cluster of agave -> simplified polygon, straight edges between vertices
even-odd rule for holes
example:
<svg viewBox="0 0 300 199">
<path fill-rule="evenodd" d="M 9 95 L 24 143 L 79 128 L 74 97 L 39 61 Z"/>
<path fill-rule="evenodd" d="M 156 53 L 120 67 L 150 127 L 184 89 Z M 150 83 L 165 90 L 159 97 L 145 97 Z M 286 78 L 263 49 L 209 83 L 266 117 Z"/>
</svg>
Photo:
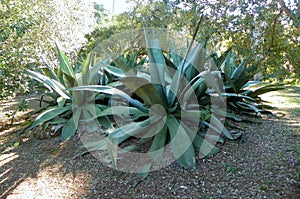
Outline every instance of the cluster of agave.
<svg viewBox="0 0 300 199">
<path fill-rule="evenodd" d="M 224 125 L 224 119 L 228 118 L 241 121 L 234 113 L 240 112 L 260 114 L 264 112 L 260 107 L 260 94 L 283 88 L 275 85 L 263 85 L 258 87 L 259 82 L 251 82 L 249 78 L 253 77 L 254 67 L 249 65 L 249 58 L 244 59 L 240 64 L 235 65 L 234 53 L 230 49 L 219 57 L 215 55 L 208 56 L 204 44 L 195 42 L 194 37 L 187 46 L 185 55 L 181 56 L 173 42 L 168 53 L 160 47 L 161 42 L 156 35 L 160 34 L 157 30 L 144 28 L 144 35 L 146 47 L 132 53 L 127 52 L 111 60 L 105 59 L 97 61 L 93 53 L 89 54 L 84 62 L 76 67 L 72 66 L 63 52 L 57 48 L 60 65 L 55 71 L 42 67 L 42 73 L 28 70 L 27 74 L 45 85 L 51 91 L 44 93 L 52 99 L 46 102 L 50 105 L 43 108 L 31 125 L 25 129 L 29 131 L 41 125 L 51 125 L 61 132 L 61 140 L 68 140 L 79 130 L 79 126 L 83 124 L 93 131 L 98 131 L 103 139 L 94 141 L 87 145 L 89 151 L 107 150 L 109 155 L 109 162 L 115 167 L 119 168 L 120 153 L 125 151 L 117 147 L 125 143 L 134 144 L 132 138 L 142 143 L 148 143 L 147 151 L 151 159 L 158 163 L 164 160 L 167 149 L 182 167 L 196 167 L 196 153 L 203 157 L 217 151 L 216 143 L 223 143 L 225 138 L 231 140 L 238 139 L 242 134 L 227 129 Z M 126 151 L 137 149 L 127 146 Z M 117 122 L 117 117 L 122 117 L 122 122 Z M 145 170 L 149 170 L 153 164 L 149 164 Z"/>
</svg>

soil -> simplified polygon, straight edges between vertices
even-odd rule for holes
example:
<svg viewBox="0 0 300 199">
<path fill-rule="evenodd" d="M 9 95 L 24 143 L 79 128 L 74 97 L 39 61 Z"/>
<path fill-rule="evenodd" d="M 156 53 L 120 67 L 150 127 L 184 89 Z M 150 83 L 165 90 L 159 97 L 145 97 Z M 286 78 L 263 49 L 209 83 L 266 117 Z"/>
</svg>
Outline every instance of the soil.
<svg viewBox="0 0 300 199">
<path fill-rule="evenodd" d="M 139 175 L 117 171 L 100 163 L 91 153 L 74 159 L 81 144 L 80 140 L 76 137 L 66 143 L 60 143 L 59 138 L 39 140 L 32 136 L 26 135 L 19 136 L 19 133 L 33 116 L 26 114 L 30 110 L 14 113 L 17 104 L 22 98 L 1 102 L 0 111 L 1 124 L 0 139 L 0 198 L 69 198 L 184 198 L 223 198 L 227 199 L 236 198 L 300 198 L 300 183 L 298 177 L 300 169 L 290 164 L 290 158 L 296 155 L 291 149 L 300 146 L 300 87 L 293 86 L 283 91 L 272 92 L 262 96 L 264 100 L 269 100 L 275 108 L 272 115 L 263 115 L 262 119 L 254 119 L 261 124 L 235 123 L 244 129 L 244 135 L 242 140 L 232 141 L 226 141 L 220 148 L 220 152 L 213 157 L 202 159 L 198 158 L 198 168 L 193 170 L 181 168 L 176 162 L 160 170 L 149 173 L 148 177 L 142 180 Z M 30 104 L 30 108 L 36 108 L 37 104 Z"/>
</svg>

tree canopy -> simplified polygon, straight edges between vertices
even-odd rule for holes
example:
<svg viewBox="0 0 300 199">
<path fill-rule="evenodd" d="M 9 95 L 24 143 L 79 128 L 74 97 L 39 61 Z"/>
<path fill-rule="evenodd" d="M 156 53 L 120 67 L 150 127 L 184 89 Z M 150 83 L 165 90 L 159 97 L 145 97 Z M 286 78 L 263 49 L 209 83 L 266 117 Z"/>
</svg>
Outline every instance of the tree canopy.
<svg viewBox="0 0 300 199">
<path fill-rule="evenodd" d="M 264 73 L 265 79 L 272 78 L 281 80 L 292 77 L 297 78 L 300 73 L 299 59 L 300 55 L 299 46 L 299 16 L 300 14 L 298 1 L 292 4 L 281 0 L 276 1 L 242 0 L 217 1 L 207 0 L 185 1 L 171 0 L 129 0 L 132 6 L 130 11 L 121 14 L 113 17 L 108 26 L 102 24 L 91 34 L 87 37 L 92 41 L 103 40 L 114 34 L 128 29 L 141 28 L 143 19 L 147 26 L 166 28 L 170 30 L 183 31 L 189 36 L 195 31 L 195 27 L 201 16 L 205 16 L 200 29 L 200 33 L 197 39 L 207 41 L 210 49 L 219 53 L 226 51 L 229 48 L 233 48 L 236 53 L 241 58 L 250 54 L 253 58 L 253 62 L 257 65 L 259 71 Z"/>
<path fill-rule="evenodd" d="M 1 96 L 5 96 L 8 89 L 12 95 L 11 87 L 26 84 L 25 82 L 19 82 L 22 77 L 22 69 L 32 66 L 45 65 L 50 67 L 54 67 L 56 54 L 55 49 L 55 42 L 63 49 L 70 54 L 76 55 L 76 51 L 86 42 L 84 35 L 92 31 L 96 24 L 94 13 L 93 4 L 82 1 L 72 0 L 65 0 L 61 1 L 55 0 L 48 1 L 44 0 L 39 1 L 25 0 L 1 0 L 0 8 L 0 53 L 0 75 L 4 76 L 1 80 L 0 92 Z M 16 72 L 19 68 L 20 72 Z"/>
<path fill-rule="evenodd" d="M 230 0 L 226 1 L 206 0 L 187 0 L 183 1 L 175 0 L 127 0 L 132 5 L 129 11 L 111 17 L 104 10 L 102 6 L 91 1 L 65 0 L 61 1 L 55 0 L 48 1 L 16 0 L 1 0 L 0 10 L 0 41 L 1 45 L 0 52 L 0 75 L 4 76 L 1 80 L 1 95 L 21 78 L 20 73 L 11 73 L 12 70 L 21 69 L 32 66 L 46 65 L 50 67 L 56 67 L 55 56 L 55 43 L 75 61 L 77 57 L 84 57 L 95 45 L 98 41 L 102 41 L 117 33 L 130 29 L 141 28 L 144 22 L 147 26 L 165 28 L 171 30 L 183 32 L 188 36 L 192 35 L 199 20 L 203 16 L 197 40 L 207 42 L 208 48 L 219 54 L 230 48 L 232 48 L 240 59 L 248 55 L 253 57 L 252 63 L 257 65 L 258 71 L 263 73 L 265 79 L 273 78 L 281 80 L 288 78 L 299 78 L 300 70 L 300 52 L 299 48 L 300 18 L 300 12 L 299 1 L 271 0 L 264 1 L 254 0 Z"/>
</svg>

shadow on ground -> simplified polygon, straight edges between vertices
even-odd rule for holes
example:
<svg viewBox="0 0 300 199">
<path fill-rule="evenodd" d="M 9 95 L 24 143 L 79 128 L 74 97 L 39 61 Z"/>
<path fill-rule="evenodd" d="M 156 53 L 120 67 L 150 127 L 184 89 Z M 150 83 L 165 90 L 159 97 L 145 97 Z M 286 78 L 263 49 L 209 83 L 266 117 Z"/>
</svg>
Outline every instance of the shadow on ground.
<svg viewBox="0 0 300 199">
<path fill-rule="evenodd" d="M 101 164 L 90 154 L 78 158 L 72 159 L 81 143 L 76 137 L 66 145 L 61 145 L 58 138 L 43 140 L 38 140 L 33 137 L 20 137 L 17 133 L 19 129 L 2 129 L 0 140 L 1 144 L 0 151 L 0 198 L 293 198 L 300 198 L 300 184 L 296 177 L 298 170 L 289 164 L 289 160 L 294 154 L 289 151 L 292 146 L 300 146 L 300 105 L 296 98 L 300 96 L 300 87 L 292 87 L 287 90 L 274 93 L 268 96 L 277 108 L 273 111 L 277 113 L 284 112 L 284 117 L 263 116 L 263 120 L 254 119 L 263 123 L 259 124 L 238 123 L 239 127 L 245 128 L 245 132 L 242 140 L 232 142 L 228 141 L 222 146 L 220 152 L 212 158 L 198 159 L 199 167 L 194 170 L 182 169 L 175 163 L 161 170 L 153 172 L 142 182 L 138 176 L 133 174 L 118 172 Z"/>
</svg>

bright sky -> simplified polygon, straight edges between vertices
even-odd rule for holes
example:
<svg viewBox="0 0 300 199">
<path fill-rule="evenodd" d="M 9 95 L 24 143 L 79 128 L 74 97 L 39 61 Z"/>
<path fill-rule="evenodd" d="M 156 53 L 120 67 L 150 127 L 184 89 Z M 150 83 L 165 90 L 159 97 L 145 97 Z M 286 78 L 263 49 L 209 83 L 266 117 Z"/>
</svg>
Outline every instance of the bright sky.
<svg viewBox="0 0 300 199">
<path fill-rule="evenodd" d="M 130 6 L 130 4 L 125 2 L 127 1 L 125 0 L 92 0 L 104 6 L 104 8 L 112 14 L 118 14 L 128 10 Z M 287 4 L 287 5 L 291 6 L 295 6 L 292 0 L 284 0 Z M 211 1 L 213 0 L 209 0 Z"/>
<path fill-rule="evenodd" d="M 127 10 L 128 9 L 129 9 L 130 4 L 126 3 L 126 0 L 93 0 L 99 4 L 104 6 L 104 9 L 108 10 L 110 13 L 114 14 L 118 14 Z"/>
</svg>

